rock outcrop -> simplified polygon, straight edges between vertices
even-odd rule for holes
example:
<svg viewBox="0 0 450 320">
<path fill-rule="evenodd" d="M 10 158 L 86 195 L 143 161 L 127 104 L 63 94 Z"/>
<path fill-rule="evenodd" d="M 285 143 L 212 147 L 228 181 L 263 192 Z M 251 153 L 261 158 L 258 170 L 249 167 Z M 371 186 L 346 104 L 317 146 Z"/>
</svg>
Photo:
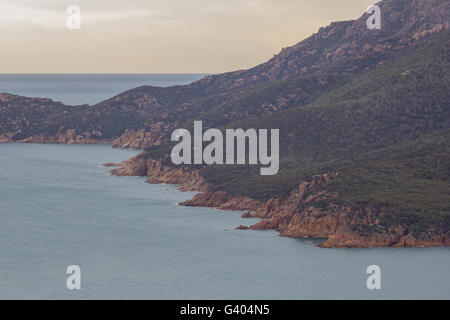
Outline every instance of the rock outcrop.
<svg viewBox="0 0 450 320">
<path fill-rule="evenodd" d="M 158 122 L 147 129 L 136 130 L 132 129 L 127 130 L 118 138 L 113 140 L 112 145 L 114 148 L 133 149 L 138 149 L 143 150 L 151 146 L 156 146 L 161 144 L 161 137 L 167 129 L 167 124 L 163 124 L 162 122 Z"/>
<path fill-rule="evenodd" d="M 99 131 L 77 133 L 77 130 L 71 129 L 63 133 L 56 134 L 55 136 L 49 136 L 42 134 L 33 136 L 20 140 L 16 140 L 13 142 L 32 143 L 48 143 L 71 144 L 92 144 L 107 143 L 111 143 L 111 140 L 107 139 L 102 139 L 102 133 Z"/>
<path fill-rule="evenodd" d="M 111 171 L 111 174 L 118 176 L 147 176 L 147 182 L 155 184 L 175 184 L 179 185 L 179 190 L 184 191 L 207 191 L 207 184 L 200 175 L 198 170 L 188 170 L 187 168 L 177 167 L 172 167 L 163 165 L 162 160 L 144 159 L 137 156 L 123 162 L 115 169 Z"/>
<path fill-rule="evenodd" d="M 216 208 L 222 210 L 231 210 L 238 211 L 251 210 L 260 206 L 264 203 L 263 202 L 246 197 L 238 196 L 232 196 L 225 192 L 219 192 L 203 192 L 195 196 L 193 199 L 181 203 L 179 204 L 183 206 L 202 207 L 207 207 Z"/>
</svg>

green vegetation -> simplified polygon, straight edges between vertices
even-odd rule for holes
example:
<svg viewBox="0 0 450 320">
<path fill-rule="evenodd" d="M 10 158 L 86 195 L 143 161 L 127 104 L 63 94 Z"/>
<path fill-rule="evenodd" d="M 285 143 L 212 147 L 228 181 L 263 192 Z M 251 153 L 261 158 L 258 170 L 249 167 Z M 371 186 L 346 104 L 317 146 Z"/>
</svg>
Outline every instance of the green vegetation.
<svg viewBox="0 0 450 320">
<path fill-rule="evenodd" d="M 388 209 L 383 224 L 398 223 L 411 226 L 411 231 L 419 231 L 432 226 L 441 229 L 448 228 L 450 213 L 450 119 L 450 66 L 449 33 L 444 33 L 419 50 L 397 60 L 360 75 L 341 85 L 320 95 L 308 97 L 307 103 L 271 114 L 226 123 L 223 127 L 238 128 L 280 128 L 280 173 L 274 176 L 259 176 L 259 166 L 233 166 L 219 165 L 204 167 L 201 174 L 215 189 L 263 200 L 289 194 L 301 181 L 310 179 L 312 175 L 337 171 L 341 174 L 326 187 L 327 191 L 338 192 L 340 202 L 355 205 L 364 204 L 383 205 Z M 256 93 L 250 94 L 237 100 L 246 112 L 246 98 L 253 99 L 261 95 L 274 96 L 273 90 L 278 90 L 266 85 L 259 88 Z M 223 123 L 223 119 L 214 109 L 201 119 L 209 127 Z M 171 147 L 161 146 L 146 151 L 145 157 L 160 158 L 170 152 Z M 289 88 L 280 81 L 276 81 L 274 88 Z M 287 79 L 284 83 L 306 81 L 301 79 Z M 314 205 L 325 207 L 325 202 Z M 236 101 L 228 102 L 231 107 Z"/>
<path fill-rule="evenodd" d="M 406 226 L 413 232 L 419 233 L 432 228 L 439 230 L 449 230 L 450 214 L 450 131 L 449 129 L 431 134 L 419 139 L 384 149 L 377 152 L 368 154 L 355 160 L 353 165 L 339 169 L 340 176 L 329 184 L 326 189 L 331 192 L 338 192 L 341 201 L 352 204 L 379 204 L 385 206 L 387 213 L 380 224 L 388 226 L 400 224 Z"/>
<path fill-rule="evenodd" d="M 191 129 L 195 120 L 203 120 L 203 128 L 249 128 L 280 129 L 280 172 L 274 176 L 260 176 L 259 166 L 235 166 L 219 165 L 202 167 L 201 174 L 213 189 L 263 200 L 286 196 L 303 181 L 315 175 L 337 171 L 340 175 L 324 188 L 339 195 L 337 199 L 316 201 L 313 205 L 325 209 L 330 201 L 340 204 L 384 206 L 387 213 L 379 227 L 360 225 L 355 227 L 362 233 L 375 232 L 384 226 L 401 224 L 418 233 L 431 228 L 449 231 L 450 219 L 450 143 L 450 32 L 440 29 L 436 21 L 447 21 L 448 14 L 420 3 L 420 19 L 416 19 L 419 9 L 406 1 L 388 1 L 384 10 L 389 27 L 377 33 L 359 29 L 361 20 L 334 23 L 293 47 L 287 48 L 268 62 L 251 69 L 212 76 L 189 85 L 161 88 L 145 86 L 128 91 L 94 106 L 69 107 L 46 99 L 0 96 L 0 134 L 18 140 L 41 134 L 52 137 L 72 129 L 78 133 L 98 131 L 102 138 L 112 140 L 130 129 L 149 131 L 158 130 L 159 144 L 147 149 L 138 157 L 160 159 L 172 166 L 169 157 L 173 144 L 168 142 L 171 132 L 177 128 Z M 412 23 L 407 24 L 397 23 L 399 18 Z"/>
</svg>

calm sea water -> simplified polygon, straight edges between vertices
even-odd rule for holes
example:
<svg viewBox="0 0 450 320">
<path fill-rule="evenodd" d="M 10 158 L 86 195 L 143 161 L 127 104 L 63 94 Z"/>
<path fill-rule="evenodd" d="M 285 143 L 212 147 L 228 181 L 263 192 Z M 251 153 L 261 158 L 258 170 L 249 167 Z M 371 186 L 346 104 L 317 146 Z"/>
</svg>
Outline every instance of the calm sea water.
<svg viewBox="0 0 450 320">
<path fill-rule="evenodd" d="M 313 241 L 278 237 L 274 231 L 240 231 L 233 229 L 238 225 L 254 222 L 240 218 L 240 212 L 219 211 L 205 208 L 189 208 L 177 206 L 178 202 L 188 199 L 195 194 L 177 192 L 174 186 L 145 184 L 142 177 L 112 177 L 101 164 L 107 162 L 118 162 L 133 156 L 137 152 L 113 149 L 108 145 L 52 145 L 0 144 L 0 299 L 20 298 L 43 299 L 51 298 L 68 299 L 124 298 L 149 299 L 238 299 L 351 298 L 374 299 L 395 298 L 450 298 L 450 249 L 439 248 L 391 249 L 322 249 L 315 247 Z M 366 287 L 366 268 L 374 263 L 382 269 L 382 291 L 369 291 Z M 79 265 L 81 269 L 81 290 L 69 291 L 66 287 L 66 268 L 70 265 Z"/>
<path fill-rule="evenodd" d="M 144 184 L 145 178 L 110 176 L 101 163 L 119 162 L 133 156 L 137 152 L 113 149 L 108 145 L 40 145 L 0 144 L 0 298 L 63 299 L 133 298 L 140 299 L 236 299 L 361 298 L 365 299 L 450 298 L 450 250 L 441 248 L 328 250 L 316 248 L 314 240 L 281 238 L 273 231 L 237 231 L 236 226 L 255 222 L 240 218 L 241 212 L 226 212 L 203 208 L 178 207 L 177 203 L 191 198 L 195 193 L 179 193 L 174 186 Z M 0 91 L 28 96 L 47 97 L 69 104 L 94 104 L 121 92 L 142 85 L 167 86 L 187 83 L 200 79 L 203 75 L 0 75 Z M 382 291 L 370 291 L 366 288 L 367 266 L 377 264 L 382 269 Z M 77 291 L 66 290 L 66 268 L 70 265 L 81 266 L 82 289 Z"/>
<path fill-rule="evenodd" d="M 143 85 L 149 85 L 163 87 L 186 84 L 198 80 L 204 76 L 203 74 L 0 74 L 0 93 L 10 93 L 24 96 L 33 97 L 52 98 L 53 100 L 60 101 L 68 105 L 95 104 L 118 94 L 124 91 Z"/>
</svg>

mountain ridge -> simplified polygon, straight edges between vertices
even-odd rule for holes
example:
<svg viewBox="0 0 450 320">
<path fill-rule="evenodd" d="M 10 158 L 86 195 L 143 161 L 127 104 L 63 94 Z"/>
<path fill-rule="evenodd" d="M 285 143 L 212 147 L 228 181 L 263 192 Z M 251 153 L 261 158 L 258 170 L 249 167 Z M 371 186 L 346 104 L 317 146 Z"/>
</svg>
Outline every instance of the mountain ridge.
<svg viewBox="0 0 450 320">
<path fill-rule="evenodd" d="M 367 13 L 355 20 L 331 23 L 328 27 L 322 28 L 315 34 L 289 48 L 284 49 L 267 62 L 250 69 L 209 76 L 187 85 L 164 88 L 145 86 L 129 90 L 93 106 L 87 110 L 73 114 L 69 120 L 54 121 L 53 125 L 29 132 L 27 136 L 20 134 L 15 136 L 13 140 L 33 139 L 33 135 L 50 137 L 64 134 L 69 130 L 75 130 L 80 136 L 85 132 L 100 131 L 104 139 L 113 140 L 123 134 L 128 135 L 127 129 L 143 127 L 151 129 L 151 125 L 161 123 L 175 110 L 182 110 L 196 104 L 195 100 L 215 96 L 209 106 L 218 104 L 223 101 L 228 101 L 242 91 L 264 82 L 283 79 L 290 76 L 310 75 L 323 68 L 343 64 L 344 70 L 337 70 L 341 75 L 343 71 L 355 73 L 402 54 L 405 49 L 419 45 L 433 34 L 450 28 L 450 6 L 446 0 L 388 0 L 378 3 L 383 13 L 383 22 L 386 26 L 379 30 L 368 30 L 365 24 Z M 123 125 L 117 124 L 116 117 L 121 117 L 127 119 Z M 110 119 L 101 119 L 106 115 L 111 115 Z"/>
</svg>

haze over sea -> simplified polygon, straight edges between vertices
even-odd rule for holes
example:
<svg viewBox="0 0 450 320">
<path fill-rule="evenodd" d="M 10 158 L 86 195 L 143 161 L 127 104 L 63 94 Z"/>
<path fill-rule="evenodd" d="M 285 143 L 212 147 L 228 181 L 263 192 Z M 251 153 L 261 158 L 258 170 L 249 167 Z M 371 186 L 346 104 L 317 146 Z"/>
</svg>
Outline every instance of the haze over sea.
<svg viewBox="0 0 450 320">
<path fill-rule="evenodd" d="M 0 298 L 63 299 L 133 298 L 140 299 L 271 299 L 347 298 L 362 299 L 450 298 L 450 248 L 377 249 L 321 249 L 315 246 L 318 240 L 282 238 L 274 231 L 241 231 L 234 228 L 241 224 L 248 225 L 257 221 L 240 218 L 241 212 L 231 212 L 202 208 L 179 207 L 176 203 L 192 198 L 193 192 L 177 192 L 175 186 L 146 184 L 143 177 L 116 177 L 108 174 L 108 168 L 101 167 L 101 163 L 122 161 L 136 155 L 137 151 L 112 149 L 110 145 L 0 144 Z M 1 75 L 0 91 L 53 98 L 69 104 L 94 103 L 136 86 L 186 83 L 198 79 L 202 75 L 110 75 L 69 75 L 59 76 Z M 382 273 L 382 290 L 368 290 L 366 286 L 366 268 L 371 265 L 380 265 Z M 70 265 L 80 265 L 82 290 L 66 290 L 66 268 Z"/>
<path fill-rule="evenodd" d="M 68 105 L 95 104 L 112 97 L 127 90 L 144 85 L 149 85 L 162 87 L 187 84 L 202 78 L 205 74 L 0 74 L 0 93 L 10 93 L 29 97 L 52 98 L 53 100 L 62 102 Z"/>
</svg>

